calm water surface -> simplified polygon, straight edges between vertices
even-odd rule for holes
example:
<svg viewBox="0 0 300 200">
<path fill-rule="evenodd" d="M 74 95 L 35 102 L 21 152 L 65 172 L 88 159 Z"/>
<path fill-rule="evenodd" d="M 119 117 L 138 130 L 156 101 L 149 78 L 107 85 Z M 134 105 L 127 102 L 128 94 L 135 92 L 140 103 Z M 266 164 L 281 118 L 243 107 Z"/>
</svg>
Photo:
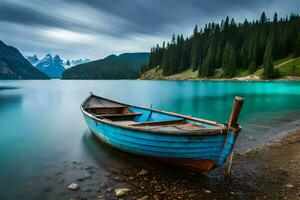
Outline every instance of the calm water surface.
<svg viewBox="0 0 300 200">
<path fill-rule="evenodd" d="M 40 190 L 47 190 L 47 187 L 43 188 L 47 179 L 47 173 L 50 177 L 62 164 L 74 161 L 97 163 L 101 171 L 126 162 L 119 157 L 118 153 L 108 149 L 94 140 L 84 122 L 79 108 L 80 104 L 91 91 L 102 96 L 130 104 L 148 107 L 152 104 L 155 109 L 167 110 L 223 122 L 228 120 L 234 96 L 238 95 L 247 98 L 240 119 L 240 123 L 243 127 L 238 143 L 238 150 L 242 151 L 262 144 L 279 136 L 282 132 L 300 125 L 300 82 L 205 82 L 183 81 L 129 81 L 125 80 L 115 81 L 68 81 L 53 80 L 49 81 L 0 81 L 0 86 L 14 86 L 20 89 L 0 90 L 0 199 L 18 199 L 29 193 L 36 193 Z"/>
</svg>

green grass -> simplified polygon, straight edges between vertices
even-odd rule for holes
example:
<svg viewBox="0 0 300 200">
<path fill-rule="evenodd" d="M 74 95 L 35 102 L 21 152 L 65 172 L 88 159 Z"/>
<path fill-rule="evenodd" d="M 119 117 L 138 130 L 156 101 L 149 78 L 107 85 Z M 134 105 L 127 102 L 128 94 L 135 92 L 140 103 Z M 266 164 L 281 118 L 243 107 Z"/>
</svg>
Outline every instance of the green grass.
<svg viewBox="0 0 300 200">
<path fill-rule="evenodd" d="M 158 67 L 160 66 L 158 66 L 154 68 L 150 70 L 149 70 L 142 74 L 143 75 L 139 78 L 142 79 L 163 79 L 162 71 L 163 70 Z"/>
<path fill-rule="evenodd" d="M 219 68 L 215 70 L 215 74 L 210 78 L 216 79 L 221 78 L 224 76 L 224 70 L 221 68 Z"/>
<path fill-rule="evenodd" d="M 285 58 L 276 60 L 273 62 L 274 67 L 277 68 L 277 66 L 292 59 L 292 56 L 290 55 Z M 260 68 L 255 72 L 253 74 L 258 76 L 262 76 L 263 72 L 263 70 L 262 66 L 257 67 Z"/>
<path fill-rule="evenodd" d="M 179 73 L 168 76 L 163 76 L 162 73 L 162 69 L 158 67 L 156 67 L 146 72 L 142 75 L 141 79 L 160 79 L 179 80 L 194 79 L 198 79 L 198 71 L 192 71 L 192 69 L 191 68 Z M 288 57 L 274 61 L 274 68 L 277 68 L 279 71 L 280 77 L 285 78 L 283 77 L 292 76 L 300 76 L 300 57 L 293 59 L 292 56 L 288 56 Z M 238 70 L 235 77 L 245 77 L 249 75 L 253 75 L 261 77 L 263 73 L 263 69 L 261 65 L 257 71 L 252 74 L 250 74 L 248 70 Z M 219 79 L 224 78 L 224 72 L 222 68 L 219 68 L 215 70 L 215 74 L 211 77 L 209 78 L 215 79 Z"/>
<path fill-rule="evenodd" d="M 291 55 L 287 56 L 287 57 L 282 59 L 276 60 L 273 62 L 274 66 L 276 66 L 287 61 L 292 59 L 292 55 Z"/>
<path fill-rule="evenodd" d="M 237 77 L 244 77 L 250 75 L 250 72 L 247 70 L 243 70 L 241 69 L 237 71 L 236 76 Z"/>
<path fill-rule="evenodd" d="M 278 69 L 281 77 L 292 76 L 300 76 L 300 57 L 297 58 L 292 61 L 282 65 L 278 66 Z M 294 69 L 293 67 L 294 65 Z"/>
<path fill-rule="evenodd" d="M 192 79 L 197 79 L 198 77 L 198 70 L 194 71 L 190 68 L 191 69 L 188 69 L 182 72 L 168 76 L 166 77 L 169 79 L 179 80 Z"/>
</svg>

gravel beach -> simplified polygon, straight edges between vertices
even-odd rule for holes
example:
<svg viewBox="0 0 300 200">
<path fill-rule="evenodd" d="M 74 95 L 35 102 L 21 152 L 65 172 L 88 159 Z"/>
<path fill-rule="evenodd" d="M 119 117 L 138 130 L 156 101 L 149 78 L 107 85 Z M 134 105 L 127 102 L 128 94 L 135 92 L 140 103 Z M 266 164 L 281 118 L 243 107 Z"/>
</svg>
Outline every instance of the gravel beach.
<svg viewBox="0 0 300 200">
<path fill-rule="evenodd" d="M 85 163 L 74 161 L 71 163 L 63 162 L 63 170 L 55 173 L 46 177 L 47 187 L 43 186 L 39 193 L 35 193 L 34 199 L 71 199 L 75 200 L 98 199 L 108 200 L 119 199 L 127 200 L 131 199 L 142 200 L 166 200 L 183 199 L 187 200 L 212 199 L 300 199 L 300 130 L 296 131 L 292 131 L 281 139 L 254 150 L 249 150 L 243 154 L 236 154 L 234 157 L 231 182 L 224 181 L 224 175 L 228 165 L 226 165 L 207 174 L 198 174 L 158 163 L 134 156 L 128 155 L 127 160 L 125 165 L 116 166 L 105 169 L 105 173 L 101 172 L 96 164 Z"/>
</svg>

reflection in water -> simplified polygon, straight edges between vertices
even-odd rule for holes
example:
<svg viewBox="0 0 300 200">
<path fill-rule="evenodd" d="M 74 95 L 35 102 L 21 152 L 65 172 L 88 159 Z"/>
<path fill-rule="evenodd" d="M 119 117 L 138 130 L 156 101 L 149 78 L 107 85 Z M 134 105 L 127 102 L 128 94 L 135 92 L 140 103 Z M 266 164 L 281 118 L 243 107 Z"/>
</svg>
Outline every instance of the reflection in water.
<svg viewBox="0 0 300 200">
<path fill-rule="evenodd" d="M 148 166 L 156 167 L 157 164 L 152 162 L 152 161 L 140 156 L 138 156 L 131 154 L 126 153 L 116 149 L 104 143 L 94 136 L 90 131 L 86 131 L 83 136 L 82 139 L 82 144 L 84 148 L 85 153 L 89 155 L 94 162 L 101 166 L 102 170 L 107 171 L 121 171 L 127 168 L 131 168 L 133 166 L 139 168 L 144 168 L 146 165 L 148 169 L 150 167 Z"/>
<path fill-rule="evenodd" d="M 82 117 L 79 107 L 81 103 L 91 91 L 99 95 L 129 104 L 148 107 L 152 104 L 155 109 L 167 110 L 223 122 L 228 120 L 234 96 L 239 95 L 246 98 L 245 104 L 241 114 L 240 122 L 243 127 L 238 144 L 238 150 L 244 150 L 265 142 L 277 136 L 279 132 L 300 125 L 300 82 L 222 82 L 178 81 L 129 81 L 125 80 L 115 81 L 69 81 L 52 80 L 48 81 L 0 81 L 0 87 L 10 86 L 20 88 L 12 90 L 0 90 L 0 155 L 1 159 L 0 170 L 0 199 L 11 199 L 22 194 L 45 189 L 46 185 L 40 183 L 45 183 L 45 174 L 53 174 L 60 170 L 64 162 L 69 163 L 76 161 L 87 163 L 97 163 L 101 172 L 115 167 L 120 168 L 143 165 L 146 161 L 139 162 L 140 158 L 117 151 L 98 142 L 91 135 Z M 249 140 L 249 136 L 253 137 L 253 140 Z"/>
<path fill-rule="evenodd" d="M 11 109 L 11 107 L 15 105 L 16 106 L 20 106 L 20 105 L 22 102 L 22 96 L 17 94 L 11 94 L 1 95 L 1 92 L 0 95 L 0 110 L 4 111 L 2 110 L 9 108 L 7 109 Z"/>
</svg>

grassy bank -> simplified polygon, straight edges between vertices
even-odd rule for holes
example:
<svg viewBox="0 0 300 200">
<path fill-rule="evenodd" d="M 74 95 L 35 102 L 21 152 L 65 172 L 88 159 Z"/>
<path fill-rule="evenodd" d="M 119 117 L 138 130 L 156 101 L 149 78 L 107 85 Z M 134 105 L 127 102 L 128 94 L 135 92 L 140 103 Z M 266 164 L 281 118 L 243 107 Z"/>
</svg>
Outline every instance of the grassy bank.
<svg viewBox="0 0 300 200">
<path fill-rule="evenodd" d="M 279 69 L 280 79 L 294 80 L 300 80 L 300 57 L 296 58 L 292 58 L 291 56 L 286 57 L 286 58 L 274 61 L 274 68 Z M 202 80 L 203 78 L 198 78 L 198 71 L 194 71 L 191 69 L 186 70 L 182 72 L 168 76 L 163 76 L 163 71 L 159 66 L 147 71 L 141 75 L 140 79 L 147 80 Z M 263 73 L 263 69 L 261 65 L 257 71 L 251 74 L 248 70 L 240 70 L 236 72 L 236 76 L 231 79 L 236 80 L 261 80 L 262 75 Z M 208 79 L 215 80 L 221 79 L 221 80 L 225 79 L 223 75 L 223 70 L 220 68 L 215 70 L 215 74 Z"/>
</svg>

